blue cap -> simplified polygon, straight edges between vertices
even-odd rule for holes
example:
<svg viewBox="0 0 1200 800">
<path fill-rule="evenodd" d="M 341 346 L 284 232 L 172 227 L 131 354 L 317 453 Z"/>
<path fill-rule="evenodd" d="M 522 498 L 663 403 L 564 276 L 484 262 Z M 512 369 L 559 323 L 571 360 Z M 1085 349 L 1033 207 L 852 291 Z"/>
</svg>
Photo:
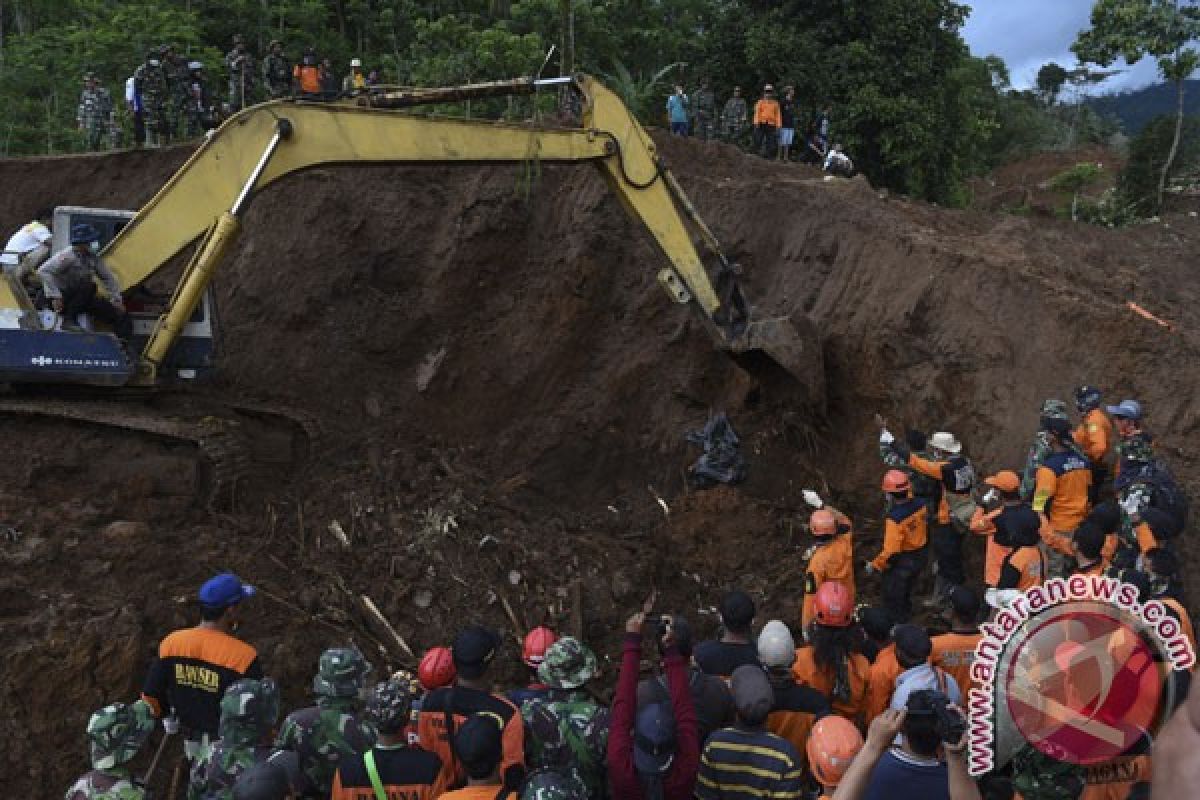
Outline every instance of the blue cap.
<svg viewBox="0 0 1200 800">
<path fill-rule="evenodd" d="M 1106 406 L 1107 413 L 1115 417 L 1130 419 L 1135 420 L 1140 420 L 1142 415 L 1142 409 L 1140 405 L 1136 400 L 1127 399 L 1121 401 L 1119 405 L 1113 406 Z"/>
<path fill-rule="evenodd" d="M 236 604 L 247 598 L 254 596 L 256 592 L 253 586 L 245 584 L 235 575 L 231 573 L 222 573 L 210 579 L 203 584 L 199 591 L 199 600 L 202 606 L 217 609 L 225 608 Z"/>
<path fill-rule="evenodd" d="M 664 703 L 653 703 L 641 709 L 637 714 L 635 723 L 633 756 L 636 771 L 643 774 L 657 774 L 666 771 L 672 763 L 676 745 L 675 723 L 670 706 Z"/>
<path fill-rule="evenodd" d="M 72 226 L 70 236 L 70 245 L 89 244 L 100 240 L 100 233 L 91 225 L 86 223 L 83 223 Z"/>
</svg>

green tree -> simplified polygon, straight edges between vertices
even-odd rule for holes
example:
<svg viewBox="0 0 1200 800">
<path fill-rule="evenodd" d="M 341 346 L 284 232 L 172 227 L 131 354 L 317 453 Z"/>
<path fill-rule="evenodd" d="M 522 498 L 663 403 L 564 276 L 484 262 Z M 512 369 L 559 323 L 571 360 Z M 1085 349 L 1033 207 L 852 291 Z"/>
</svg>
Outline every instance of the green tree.
<svg viewBox="0 0 1200 800">
<path fill-rule="evenodd" d="M 1150 122 L 1130 143 L 1128 161 L 1117 182 L 1117 194 L 1123 204 L 1135 216 L 1151 216 L 1161 207 L 1157 192 L 1158 184 L 1174 139 L 1177 122 L 1174 116 L 1163 115 Z M 1172 176 L 1193 174 L 1200 169 L 1200 117 L 1186 116 L 1177 145 L 1177 153 L 1170 170 Z"/>
<path fill-rule="evenodd" d="M 1044 103 L 1048 106 L 1054 104 L 1068 78 L 1068 71 L 1056 62 L 1049 62 L 1039 69 L 1036 79 L 1036 85 Z"/>
<path fill-rule="evenodd" d="M 1200 62 L 1200 55 L 1190 44 L 1200 36 L 1200 8 L 1188 0 L 1097 0 L 1091 14 L 1091 28 L 1081 33 L 1071 48 L 1082 61 L 1108 66 L 1119 57 L 1132 64 L 1148 56 L 1156 58 L 1160 74 L 1164 79 L 1175 83 L 1177 91 L 1177 104 L 1175 132 L 1169 152 L 1160 172 L 1154 207 L 1160 207 L 1167 179 L 1179 147 L 1183 127 L 1185 82 Z"/>
<path fill-rule="evenodd" d="M 1095 183 L 1102 173 L 1102 168 L 1095 163 L 1085 162 L 1076 165 L 1052 178 L 1049 184 L 1052 189 L 1072 193 L 1070 212 L 1072 221 L 1078 221 L 1079 196 Z"/>
</svg>

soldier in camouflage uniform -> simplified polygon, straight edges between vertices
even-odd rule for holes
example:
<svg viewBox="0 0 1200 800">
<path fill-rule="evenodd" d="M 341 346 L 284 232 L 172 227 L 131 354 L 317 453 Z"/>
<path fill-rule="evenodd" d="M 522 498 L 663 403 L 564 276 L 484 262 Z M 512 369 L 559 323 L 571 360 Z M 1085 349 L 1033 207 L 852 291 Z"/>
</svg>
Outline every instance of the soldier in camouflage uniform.
<svg viewBox="0 0 1200 800">
<path fill-rule="evenodd" d="M 114 108 L 111 96 L 107 89 L 99 85 L 94 73 L 89 72 L 84 77 L 84 85 L 77 111 L 77 126 L 84 133 L 85 146 L 88 151 L 100 150 L 114 120 Z"/>
<path fill-rule="evenodd" d="M 234 786 L 239 776 L 249 768 L 267 759 L 272 751 L 270 738 L 279 717 L 280 701 L 278 685 L 268 677 L 261 680 L 242 679 L 231 684 L 222 697 L 219 738 L 213 745 L 199 755 L 193 765 L 187 794 L 188 800 L 232 800 Z"/>
<path fill-rule="evenodd" d="M 151 147 L 159 147 L 168 143 L 169 125 L 167 118 L 167 108 L 169 100 L 169 85 L 166 72 L 162 64 L 160 51 L 155 50 L 148 53 L 146 60 L 134 73 L 135 89 L 141 97 L 146 131 L 146 146 Z"/>
<path fill-rule="evenodd" d="M 160 48 L 162 64 L 168 84 L 167 118 L 168 122 L 167 135 L 169 140 L 175 138 L 177 133 L 185 130 L 187 122 L 185 112 L 189 94 L 190 72 L 187 59 L 180 56 L 174 45 L 166 44 Z"/>
<path fill-rule="evenodd" d="M 151 708 L 141 700 L 129 705 L 117 703 L 105 707 L 92 715 L 87 727 L 90 749 L 90 758 L 93 769 L 80 778 L 66 793 L 65 800 L 143 800 L 146 796 L 145 790 L 133 781 L 126 765 L 135 757 L 153 730 L 155 723 Z"/>
<path fill-rule="evenodd" d="M 725 104 L 722 116 L 722 132 L 726 140 L 736 142 L 742 139 L 747 128 L 748 120 L 748 108 L 745 98 L 741 95 L 741 87 L 734 87 L 733 94 Z"/>
<path fill-rule="evenodd" d="M 292 74 L 292 69 L 283 53 L 282 43 L 278 40 L 272 40 L 269 45 L 269 53 L 264 60 L 262 66 L 264 83 L 272 100 L 289 96 L 291 92 Z"/>
<path fill-rule="evenodd" d="M 700 87 L 693 96 L 694 119 L 693 128 L 696 136 L 703 140 L 713 139 L 715 135 L 715 123 L 716 117 L 715 96 L 707 81 L 702 81 Z"/>
<path fill-rule="evenodd" d="M 256 74 L 254 58 L 248 51 L 243 37 L 239 34 L 233 37 L 233 49 L 225 56 L 225 62 L 229 75 L 229 103 L 230 113 L 235 113 L 243 108 L 255 103 Z"/>
<path fill-rule="evenodd" d="M 1052 451 L 1046 420 L 1053 419 L 1069 420 L 1066 404 L 1062 400 L 1046 399 L 1041 408 L 1039 429 L 1029 450 L 1020 485 L 1020 495 L 1023 501 L 1028 502 L 1033 498 L 1037 471 Z M 1072 440 L 1063 444 L 1082 457 L 1084 457 Z"/>
<path fill-rule="evenodd" d="M 550 647 L 538 669 L 538 676 L 549 689 L 547 696 L 526 701 L 521 710 L 525 726 L 527 765 L 530 770 L 543 769 L 560 773 L 567 784 L 576 787 L 585 797 L 600 798 L 605 795 L 606 777 L 606 754 L 610 723 L 610 710 L 599 706 L 581 689 L 597 672 L 596 656 L 586 645 L 571 637 L 564 637 Z"/>
<path fill-rule="evenodd" d="M 588 795 L 577 785 L 557 771 L 546 770 L 533 773 L 526 779 L 520 794 L 520 800 L 589 800 Z"/>
<path fill-rule="evenodd" d="M 367 752 L 376 742 L 376 733 L 372 726 L 359 717 L 359 694 L 371 669 L 357 648 L 330 648 L 321 655 L 317 675 L 314 679 L 314 692 L 317 697 L 317 705 L 294 712 L 286 718 L 276 740 L 275 748 L 296 751 L 301 770 L 317 794 L 327 796 L 330 791 L 339 760 L 344 754 Z"/>
</svg>

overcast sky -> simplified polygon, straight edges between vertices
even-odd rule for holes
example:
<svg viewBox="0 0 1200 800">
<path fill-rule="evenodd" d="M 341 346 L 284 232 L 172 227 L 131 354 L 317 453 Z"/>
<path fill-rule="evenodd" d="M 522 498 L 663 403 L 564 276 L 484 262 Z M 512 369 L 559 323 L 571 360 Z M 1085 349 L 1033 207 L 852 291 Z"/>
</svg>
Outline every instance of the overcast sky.
<svg viewBox="0 0 1200 800">
<path fill-rule="evenodd" d="M 1079 31 L 1088 27 L 1093 0 L 962 0 L 973 8 L 962 33 L 974 55 L 998 54 L 1008 65 L 1014 87 L 1026 89 L 1035 83 L 1037 71 L 1045 63 L 1055 61 L 1069 70 L 1078 63 L 1070 48 Z M 1145 58 L 1135 66 L 1101 84 L 1093 93 L 1099 94 L 1138 88 L 1158 81 L 1157 68 L 1153 58 Z M 1120 60 L 1113 68 L 1125 67 Z"/>
</svg>

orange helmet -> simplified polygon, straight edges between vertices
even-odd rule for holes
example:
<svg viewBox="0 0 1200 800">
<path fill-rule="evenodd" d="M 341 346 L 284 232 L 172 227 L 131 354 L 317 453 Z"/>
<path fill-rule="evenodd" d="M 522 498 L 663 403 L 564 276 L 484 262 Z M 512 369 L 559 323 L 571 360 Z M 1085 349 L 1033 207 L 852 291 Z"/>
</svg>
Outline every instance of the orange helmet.
<svg viewBox="0 0 1200 800">
<path fill-rule="evenodd" d="M 822 626 L 833 627 L 847 627 L 852 624 L 854 613 L 854 597 L 852 592 L 842 583 L 838 581 L 827 581 L 818 588 L 814 599 L 815 613 L 815 621 Z"/>
<path fill-rule="evenodd" d="M 536 669 L 544 660 L 546 651 L 556 642 L 558 638 L 555 632 L 546 626 L 540 626 L 530 631 L 523 640 L 523 661 L 528 666 Z"/>
<path fill-rule="evenodd" d="M 882 486 L 883 491 L 889 493 L 900 493 L 910 491 L 911 487 L 910 480 L 906 473 L 900 470 L 893 469 L 888 471 L 883 477 Z"/>
<path fill-rule="evenodd" d="M 823 508 L 813 512 L 810 518 L 809 523 L 811 533 L 815 536 L 832 536 L 837 533 L 837 522 L 832 512 Z"/>
<path fill-rule="evenodd" d="M 863 746 L 864 742 L 863 737 L 854 724 L 843 717 L 836 715 L 829 715 L 816 722 L 812 729 L 806 747 L 809 764 L 814 776 L 823 786 L 828 788 L 837 786 L 841 781 L 848 767 Z"/>
<path fill-rule="evenodd" d="M 456 670 L 450 648 L 442 646 L 437 646 L 429 649 L 423 656 L 419 663 L 417 676 L 419 684 L 427 691 L 452 685 L 456 678 Z"/>
</svg>

